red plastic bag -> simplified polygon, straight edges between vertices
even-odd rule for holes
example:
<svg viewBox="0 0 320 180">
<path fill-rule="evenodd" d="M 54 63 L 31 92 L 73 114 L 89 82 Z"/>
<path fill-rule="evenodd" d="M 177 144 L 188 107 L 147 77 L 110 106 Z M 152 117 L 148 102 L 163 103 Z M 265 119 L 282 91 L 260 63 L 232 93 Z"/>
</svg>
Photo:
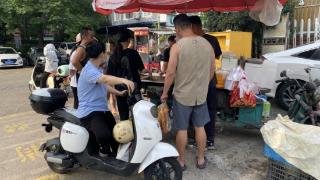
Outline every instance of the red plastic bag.
<svg viewBox="0 0 320 180">
<path fill-rule="evenodd" d="M 230 101 L 230 107 L 255 107 L 256 105 L 256 99 L 255 95 L 252 91 L 246 92 L 245 91 L 242 98 L 240 98 L 240 89 L 239 84 L 238 84 L 235 89 L 231 92 Z"/>
</svg>

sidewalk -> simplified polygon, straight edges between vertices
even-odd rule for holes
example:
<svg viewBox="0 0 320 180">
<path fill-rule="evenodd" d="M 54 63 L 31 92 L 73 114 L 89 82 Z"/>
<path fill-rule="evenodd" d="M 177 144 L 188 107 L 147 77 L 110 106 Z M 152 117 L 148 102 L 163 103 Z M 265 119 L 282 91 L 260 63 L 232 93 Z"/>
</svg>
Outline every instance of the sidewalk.
<svg viewBox="0 0 320 180">
<path fill-rule="evenodd" d="M 263 141 L 261 136 L 259 130 L 250 130 L 234 128 L 226 128 L 223 132 L 219 132 L 215 142 L 216 150 L 212 150 L 205 152 L 209 162 L 205 170 L 200 170 L 195 167 L 196 148 L 187 147 L 187 157 L 186 155 L 188 169 L 184 172 L 183 177 L 184 180 L 227 180 L 231 179 L 238 180 L 259 180 L 265 179 L 267 170 L 267 159 L 263 155 Z M 174 139 L 172 136 L 170 142 Z"/>
</svg>

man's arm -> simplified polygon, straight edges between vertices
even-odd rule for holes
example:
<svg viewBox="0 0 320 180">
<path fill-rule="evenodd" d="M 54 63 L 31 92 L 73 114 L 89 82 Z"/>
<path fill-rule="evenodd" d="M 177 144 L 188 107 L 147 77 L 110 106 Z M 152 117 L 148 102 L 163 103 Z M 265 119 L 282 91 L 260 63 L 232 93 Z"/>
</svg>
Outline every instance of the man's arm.
<svg viewBox="0 0 320 180">
<path fill-rule="evenodd" d="M 80 62 L 85 58 L 85 53 L 86 53 L 84 48 L 78 47 L 77 51 L 76 51 L 73 60 L 72 58 L 72 63 L 75 68 L 79 71 L 81 71 L 83 67 L 82 66 Z"/>
<path fill-rule="evenodd" d="M 169 88 L 170 90 L 171 85 L 172 85 L 176 75 L 176 70 L 178 62 L 178 59 L 179 51 L 178 47 L 175 43 L 171 48 L 170 53 L 170 57 L 166 74 L 164 85 L 163 93 L 161 99 L 161 101 L 165 101 L 167 99 Z"/>
<path fill-rule="evenodd" d="M 221 48 L 219 42 L 217 38 L 213 36 L 214 38 L 213 39 L 215 48 L 214 46 L 214 52 L 217 59 L 219 59 L 222 54 Z"/>
<path fill-rule="evenodd" d="M 213 50 L 212 52 L 212 58 L 210 70 L 210 81 L 214 78 L 215 68 L 215 54 Z"/>
</svg>

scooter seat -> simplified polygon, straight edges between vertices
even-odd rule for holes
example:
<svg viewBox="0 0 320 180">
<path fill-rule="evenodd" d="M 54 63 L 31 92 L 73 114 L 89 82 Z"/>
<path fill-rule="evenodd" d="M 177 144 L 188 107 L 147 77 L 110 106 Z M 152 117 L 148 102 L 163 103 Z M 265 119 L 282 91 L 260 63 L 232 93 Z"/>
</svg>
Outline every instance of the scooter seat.
<svg viewBox="0 0 320 180">
<path fill-rule="evenodd" d="M 80 125 L 81 123 L 80 119 L 77 117 L 76 116 L 76 111 L 75 109 L 71 109 L 63 108 L 64 109 L 59 109 L 54 111 L 54 115 L 65 120 L 67 122 L 69 122 L 75 124 Z"/>
</svg>

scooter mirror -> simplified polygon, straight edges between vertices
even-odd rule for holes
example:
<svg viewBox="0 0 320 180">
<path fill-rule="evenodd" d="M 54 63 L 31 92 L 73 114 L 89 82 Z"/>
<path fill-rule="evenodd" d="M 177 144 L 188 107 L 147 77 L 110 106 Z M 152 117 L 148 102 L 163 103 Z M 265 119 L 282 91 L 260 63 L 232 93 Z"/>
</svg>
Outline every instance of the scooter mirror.
<svg viewBox="0 0 320 180">
<path fill-rule="evenodd" d="M 280 77 L 286 77 L 287 75 L 286 76 L 287 71 L 285 70 L 284 70 L 280 73 Z"/>
</svg>

